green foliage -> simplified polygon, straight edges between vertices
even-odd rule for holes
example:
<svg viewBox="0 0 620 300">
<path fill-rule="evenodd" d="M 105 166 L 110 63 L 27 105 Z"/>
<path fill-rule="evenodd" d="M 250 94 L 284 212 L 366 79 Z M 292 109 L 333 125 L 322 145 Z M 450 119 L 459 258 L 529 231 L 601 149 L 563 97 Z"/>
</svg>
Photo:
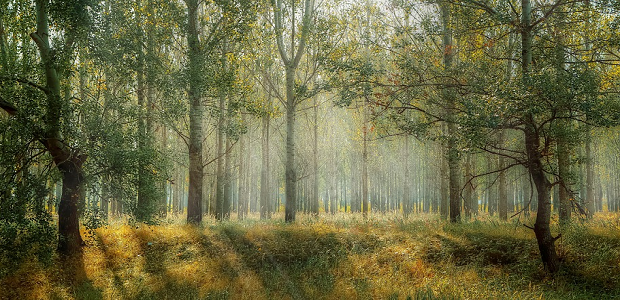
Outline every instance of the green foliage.
<svg viewBox="0 0 620 300">
<path fill-rule="evenodd" d="M 4 179 L 0 182 L 0 190 L 2 194 L 0 198 L 0 277 L 6 276 L 25 261 L 34 258 L 45 264 L 49 263 L 55 248 L 56 232 L 52 222 L 51 214 L 46 211 L 45 202 L 50 193 L 42 182 L 46 182 L 43 178 L 25 171 L 18 180 L 12 181 Z"/>
</svg>

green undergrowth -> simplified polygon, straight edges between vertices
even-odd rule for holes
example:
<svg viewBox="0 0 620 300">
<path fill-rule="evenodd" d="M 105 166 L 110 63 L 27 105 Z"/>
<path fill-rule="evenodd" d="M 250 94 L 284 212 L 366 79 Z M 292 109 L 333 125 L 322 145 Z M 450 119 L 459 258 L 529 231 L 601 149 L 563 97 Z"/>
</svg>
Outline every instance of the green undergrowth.
<svg viewBox="0 0 620 300">
<path fill-rule="evenodd" d="M 52 263 L 39 263 L 35 256 L 8 272 L 0 281 L 0 299 L 568 299 L 620 299 L 620 229 L 614 215 L 587 223 L 579 223 L 561 228 L 553 226 L 554 234 L 563 234 L 556 244 L 563 264 L 558 274 L 549 275 L 542 267 L 532 230 L 514 222 L 502 222 L 492 219 L 449 224 L 430 214 L 405 220 L 394 215 L 373 216 L 369 220 L 342 215 L 313 218 L 302 216 L 296 224 L 286 224 L 278 220 L 263 221 L 253 220 L 220 223 L 210 220 L 202 227 L 183 226 L 181 221 L 172 219 L 159 225 L 141 225 L 133 226 L 113 224 L 90 233 L 83 257 L 68 262 L 54 258 Z"/>
</svg>

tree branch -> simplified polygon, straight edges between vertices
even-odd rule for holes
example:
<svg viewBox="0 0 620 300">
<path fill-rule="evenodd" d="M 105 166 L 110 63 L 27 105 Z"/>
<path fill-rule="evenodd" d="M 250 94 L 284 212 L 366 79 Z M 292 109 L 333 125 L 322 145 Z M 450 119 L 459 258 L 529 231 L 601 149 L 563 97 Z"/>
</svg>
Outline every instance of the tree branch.
<svg viewBox="0 0 620 300">
<path fill-rule="evenodd" d="M 9 115 L 13 116 L 16 115 L 17 111 L 18 111 L 16 107 L 12 104 L 6 101 L 0 96 L 0 108 L 1 108 L 6 111 Z"/>
<path fill-rule="evenodd" d="M 50 93 L 49 92 L 49 89 L 43 86 L 23 78 L 12 77 L 0 76 L 0 81 L 13 81 L 32 87 L 40 90 L 46 94 Z"/>
</svg>

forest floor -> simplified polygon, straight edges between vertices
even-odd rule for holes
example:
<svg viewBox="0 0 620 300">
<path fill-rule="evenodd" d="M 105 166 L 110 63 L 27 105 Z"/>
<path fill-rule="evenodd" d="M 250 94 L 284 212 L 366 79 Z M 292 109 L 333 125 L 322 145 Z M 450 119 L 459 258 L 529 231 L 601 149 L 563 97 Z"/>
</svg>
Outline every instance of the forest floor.
<svg viewBox="0 0 620 300">
<path fill-rule="evenodd" d="M 0 299 L 541 299 L 620 299 L 620 219 L 618 215 L 602 214 L 588 223 L 577 222 L 568 228 L 563 228 L 557 246 L 563 262 L 560 273 L 551 276 L 543 270 L 533 232 L 518 222 L 500 222 L 493 218 L 450 224 L 433 215 L 422 215 L 405 220 L 395 215 L 374 215 L 365 220 L 358 216 L 340 214 L 333 216 L 322 216 L 317 220 L 301 215 L 295 224 L 285 224 L 278 215 L 268 221 L 259 221 L 257 215 L 251 215 L 249 220 L 218 223 L 208 219 L 202 227 L 183 225 L 180 219 L 169 219 L 158 225 L 123 225 L 118 221 L 92 231 L 84 231 L 87 242 L 83 256 L 75 262 L 60 261 L 57 257 L 47 264 L 32 259 L 0 280 Z M 554 225 L 554 234 L 559 233 L 559 228 Z"/>
</svg>

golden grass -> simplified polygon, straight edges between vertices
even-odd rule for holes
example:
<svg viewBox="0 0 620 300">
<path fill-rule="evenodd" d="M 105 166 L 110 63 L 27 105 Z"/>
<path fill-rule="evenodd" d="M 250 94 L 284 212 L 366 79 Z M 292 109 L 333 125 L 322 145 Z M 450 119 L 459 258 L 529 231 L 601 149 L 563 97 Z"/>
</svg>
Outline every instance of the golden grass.
<svg viewBox="0 0 620 300">
<path fill-rule="evenodd" d="M 569 272 L 550 277 L 542 269 L 533 233 L 523 226 L 491 219 L 454 225 L 439 221 L 435 215 L 421 215 L 405 221 L 397 215 L 373 215 L 367 221 L 357 215 L 338 214 L 323 216 L 319 220 L 301 214 L 296 224 L 285 224 L 279 220 L 259 221 L 255 214 L 247 221 L 218 223 L 208 219 L 201 228 L 182 224 L 182 220 L 170 219 L 160 225 L 129 226 L 117 221 L 92 233 L 80 263 L 56 262 L 47 267 L 34 261 L 26 263 L 10 275 L 0 280 L 0 299 L 407 299 L 431 299 L 438 298 L 475 299 L 586 298 L 592 295 L 620 295 L 619 284 L 604 278 L 611 272 L 620 272 L 620 250 L 605 245 L 620 246 L 620 235 L 617 215 L 603 214 L 586 227 L 565 230 L 566 239 L 558 241 Z M 572 283 L 581 276 L 589 276 L 587 284 Z M 587 292 L 588 284 L 599 285 L 593 293 Z"/>
</svg>

